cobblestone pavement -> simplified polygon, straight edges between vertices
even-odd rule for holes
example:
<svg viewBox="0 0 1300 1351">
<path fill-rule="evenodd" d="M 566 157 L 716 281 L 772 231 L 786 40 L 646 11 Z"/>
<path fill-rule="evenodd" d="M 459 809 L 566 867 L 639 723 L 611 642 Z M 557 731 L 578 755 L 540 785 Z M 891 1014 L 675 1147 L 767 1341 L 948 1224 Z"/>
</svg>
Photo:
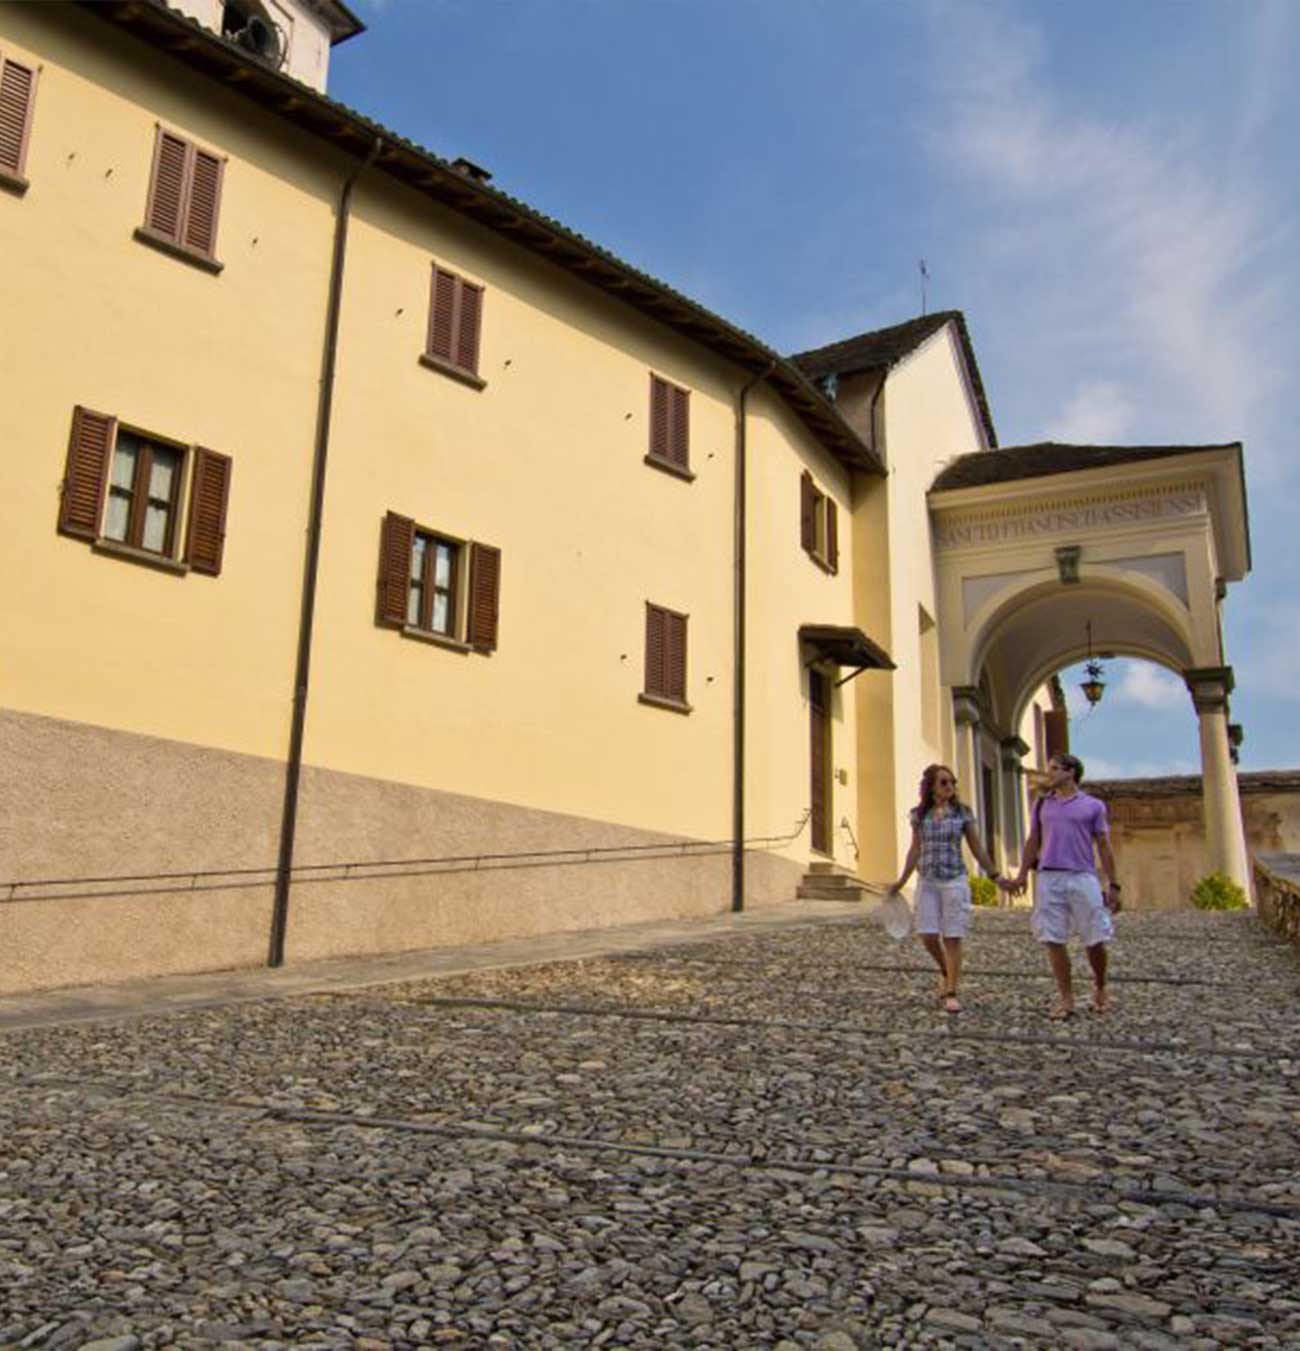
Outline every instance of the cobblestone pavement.
<svg viewBox="0 0 1300 1351">
<path fill-rule="evenodd" d="M 0 1047 L 0 1346 L 131 1351 L 144 1347 L 768 1347 L 841 1351 L 873 1346 L 1147 1348 L 1300 1347 L 1300 965 L 1244 915 L 1122 916 L 1113 962 L 1112 1012 L 1049 1024 L 1051 986 L 1022 911 L 977 913 L 960 1016 L 938 1011 L 933 970 L 916 944 L 895 945 L 866 916 L 731 933 L 684 946 L 117 1021 L 9 1032 Z"/>
</svg>

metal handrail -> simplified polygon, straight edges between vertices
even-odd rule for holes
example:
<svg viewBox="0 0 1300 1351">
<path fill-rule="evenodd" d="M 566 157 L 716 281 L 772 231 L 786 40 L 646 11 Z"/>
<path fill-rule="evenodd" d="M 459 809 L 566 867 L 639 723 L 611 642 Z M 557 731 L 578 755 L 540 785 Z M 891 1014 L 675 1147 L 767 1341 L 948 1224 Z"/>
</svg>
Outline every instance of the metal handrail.
<svg viewBox="0 0 1300 1351">
<path fill-rule="evenodd" d="M 379 878 L 528 867 L 557 866 L 609 862 L 632 862 L 661 858 L 700 857 L 729 852 L 733 847 L 733 840 L 665 841 L 651 843 L 382 860 L 367 860 L 295 865 L 291 871 L 297 883 L 357 881 Z M 105 898 L 228 890 L 248 886 L 274 885 L 277 869 L 274 864 L 261 867 L 196 870 L 162 873 L 19 880 L 0 883 L 6 894 L 0 904 L 19 904 L 58 899 Z M 753 837 L 741 842 L 746 850 L 787 845 L 799 837 L 811 817 L 806 809 L 791 833 L 783 836 Z M 56 887 L 101 887 L 118 887 L 108 891 L 67 890 L 37 895 L 19 895 L 17 891 Z M 129 887 L 124 884 L 156 882 L 170 885 Z M 219 878 L 236 880 L 199 882 Z"/>
</svg>

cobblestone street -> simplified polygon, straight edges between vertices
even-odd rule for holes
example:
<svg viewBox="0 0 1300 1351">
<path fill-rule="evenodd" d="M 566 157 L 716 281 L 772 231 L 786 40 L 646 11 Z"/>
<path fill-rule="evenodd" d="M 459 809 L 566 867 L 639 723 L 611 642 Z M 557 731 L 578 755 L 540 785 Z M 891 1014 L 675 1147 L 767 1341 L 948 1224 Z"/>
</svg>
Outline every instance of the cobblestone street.
<svg viewBox="0 0 1300 1351">
<path fill-rule="evenodd" d="M 1108 1016 L 1048 1023 L 1052 985 L 1023 911 L 977 912 L 959 1016 L 938 1010 L 933 969 L 916 943 L 895 944 L 858 908 L 619 954 L 96 1022 L 5 1031 L 0 1079 L 0 1346 L 131 1351 L 139 1347 L 779 1347 L 840 1351 L 877 1346 L 1147 1348 L 1300 1346 L 1300 962 L 1246 916 L 1185 913 L 1121 917 Z"/>
</svg>

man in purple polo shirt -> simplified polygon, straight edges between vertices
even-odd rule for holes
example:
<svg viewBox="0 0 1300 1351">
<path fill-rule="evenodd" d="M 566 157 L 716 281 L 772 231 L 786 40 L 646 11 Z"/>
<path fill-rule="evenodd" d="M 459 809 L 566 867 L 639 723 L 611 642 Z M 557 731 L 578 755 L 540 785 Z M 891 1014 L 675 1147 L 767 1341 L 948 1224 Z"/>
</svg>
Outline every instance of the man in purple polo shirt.
<svg viewBox="0 0 1300 1351">
<path fill-rule="evenodd" d="M 1008 892 L 1023 891 L 1029 872 L 1037 865 L 1038 877 L 1032 923 L 1035 935 L 1044 946 L 1058 990 L 1058 1002 L 1049 1017 L 1059 1022 L 1075 1015 L 1070 960 L 1066 944 L 1072 931 L 1084 944 L 1093 979 L 1092 1011 L 1100 1016 L 1107 1008 L 1107 945 L 1115 936 L 1110 912 L 1119 908 L 1119 894 L 1104 802 L 1079 789 L 1084 767 L 1078 758 L 1064 753 L 1051 756 L 1047 770 L 1050 792 L 1034 807 L 1032 827 L 1017 877 L 1006 884 Z M 1103 896 L 1094 858 L 1094 847 L 1108 882 Z"/>
</svg>

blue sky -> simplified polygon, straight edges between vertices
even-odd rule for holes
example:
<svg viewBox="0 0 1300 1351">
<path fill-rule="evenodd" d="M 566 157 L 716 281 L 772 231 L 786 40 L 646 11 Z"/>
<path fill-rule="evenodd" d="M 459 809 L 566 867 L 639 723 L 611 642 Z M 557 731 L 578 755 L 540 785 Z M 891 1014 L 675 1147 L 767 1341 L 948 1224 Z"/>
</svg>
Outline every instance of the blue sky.
<svg viewBox="0 0 1300 1351">
<path fill-rule="evenodd" d="M 1300 767 L 1300 631 L 1297 412 L 1288 399 L 1300 366 L 1300 186 L 1295 147 L 1300 131 L 1300 5 L 1287 0 L 768 0 L 353 0 L 370 31 L 334 51 L 330 93 L 446 157 L 464 155 L 492 170 L 495 183 L 787 352 L 907 319 L 920 311 L 918 259 L 930 270 L 929 308 L 965 311 L 1002 445 L 1047 439 L 1138 444 L 1245 442 L 1254 560 L 1252 578 L 1230 589 L 1225 613 L 1228 656 L 1237 674 L 1232 716 L 1246 727 L 1241 768 Z M 1181 682 L 1146 663 L 1115 661 L 1101 708 L 1075 722 L 1074 747 L 1095 775 L 1197 772 L 1195 719 Z"/>
</svg>

